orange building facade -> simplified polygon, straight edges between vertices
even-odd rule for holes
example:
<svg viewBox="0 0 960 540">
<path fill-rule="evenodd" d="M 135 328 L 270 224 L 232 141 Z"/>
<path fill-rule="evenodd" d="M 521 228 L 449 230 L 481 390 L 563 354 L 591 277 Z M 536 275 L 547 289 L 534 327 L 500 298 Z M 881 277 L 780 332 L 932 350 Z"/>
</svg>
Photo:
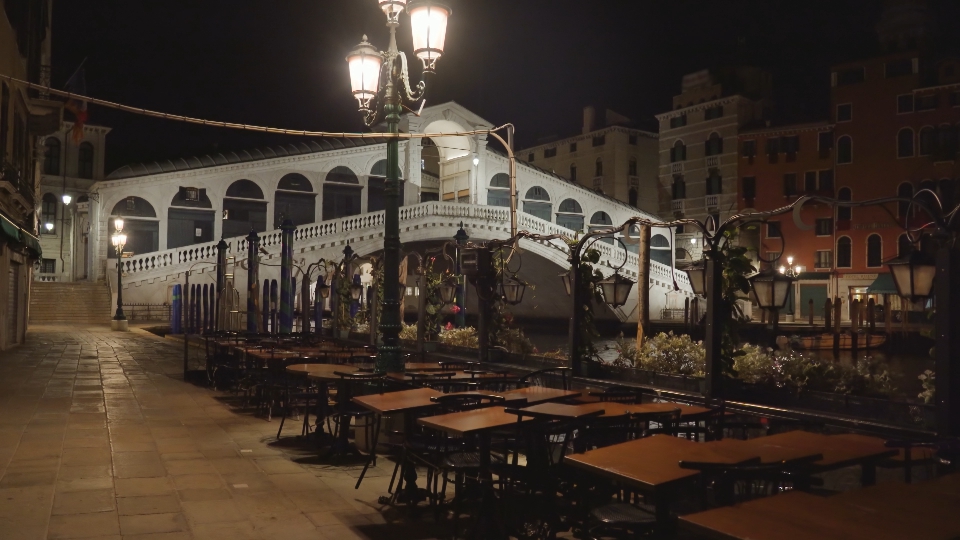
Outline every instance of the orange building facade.
<svg viewBox="0 0 960 540">
<path fill-rule="evenodd" d="M 917 53 L 902 53 L 834 66 L 831 75 L 830 122 L 779 127 L 743 132 L 739 137 L 740 209 L 764 211 L 783 206 L 810 192 L 853 202 L 893 196 L 910 197 L 923 188 L 935 193 L 947 209 L 960 202 L 960 167 L 956 161 L 960 136 L 960 61 L 952 59 L 926 63 Z M 886 262 L 911 248 L 903 226 L 919 227 L 923 216 L 900 203 L 883 206 L 836 210 L 826 205 L 805 206 L 798 220 L 789 213 L 744 239 L 764 258 L 783 250 L 781 265 L 789 255 L 801 269 L 790 311 L 796 317 L 806 317 L 809 299 L 815 300 L 815 315 L 821 315 L 823 299 L 838 296 L 843 299 L 872 297 L 881 304 L 891 287 Z M 898 299 L 891 295 L 892 309 L 899 309 Z"/>
</svg>

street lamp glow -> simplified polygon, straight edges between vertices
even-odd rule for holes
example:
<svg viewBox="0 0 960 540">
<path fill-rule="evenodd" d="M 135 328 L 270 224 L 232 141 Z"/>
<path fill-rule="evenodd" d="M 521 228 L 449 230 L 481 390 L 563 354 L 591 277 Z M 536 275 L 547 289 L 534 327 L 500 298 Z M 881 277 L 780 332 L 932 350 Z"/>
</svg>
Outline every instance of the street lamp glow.
<svg viewBox="0 0 960 540">
<path fill-rule="evenodd" d="M 696 238 L 690 238 L 690 243 L 691 245 L 695 245 L 697 242 Z"/>
<path fill-rule="evenodd" d="M 932 257 L 926 256 L 921 252 L 915 250 L 905 256 L 889 261 L 887 265 L 892 275 L 899 296 L 915 301 L 929 297 L 932 291 L 936 270 L 935 262 Z"/>
<path fill-rule="evenodd" d="M 387 16 L 389 21 L 397 21 L 401 12 L 405 9 L 407 0 L 378 0 L 379 6 Z"/>
<path fill-rule="evenodd" d="M 65 205 L 69 205 L 72 200 L 71 196 L 65 193 L 62 197 L 63 204 Z"/>
<path fill-rule="evenodd" d="M 44 224 L 45 229 L 49 232 L 53 230 L 54 226 L 55 225 L 51 222 L 48 222 Z"/>
<path fill-rule="evenodd" d="M 122 252 L 122 250 L 126 243 L 127 239 L 126 235 L 118 232 L 111 237 L 112 245 L 117 248 L 118 254 Z"/>
<path fill-rule="evenodd" d="M 115 228 L 117 232 L 122 232 L 124 225 L 124 221 L 123 219 L 118 217 L 114 221 Z"/>
<path fill-rule="evenodd" d="M 448 18 L 451 14 L 450 8 L 431 0 L 412 1 L 408 7 L 413 35 L 414 54 L 423 61 L 425 72 L 434 72 L 436 62 L 443 53 Z"/>
<path fill-rule="evenodd" d="M 793 265 L 794 257 L 792 256 L 788 256 L 787 259 L 788 266 L 792 266 Z"/>
<path fill-rule="evenodd" d="M 379 89 L 379 81 L 383 59 L 381 53 L 367 41 L 367 37 L 365 34 L 361 42 L 346 58 L 349 68 L 352 93 L 359 103 L 359 110 L 364 111 L 369 110 L 370 102 L 376 95 Z"/>
<path fill-rule="evenodd" d="M 781 274 L 785 274 L 786 272 L 786 267 L 781 265 L 779 268 L 779 273 Z"/>
<path fill-rule="evenodd" d="M 474 157 L 473 160 L 473 164 L 475 167 L 478 166 L 480 161 L 478 157 Z"/>
</svg>

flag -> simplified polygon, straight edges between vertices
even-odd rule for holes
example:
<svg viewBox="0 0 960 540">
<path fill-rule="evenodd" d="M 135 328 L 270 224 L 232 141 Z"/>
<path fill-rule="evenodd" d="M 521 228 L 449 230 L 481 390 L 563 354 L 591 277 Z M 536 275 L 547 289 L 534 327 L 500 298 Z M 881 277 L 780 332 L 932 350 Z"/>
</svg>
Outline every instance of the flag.
<svg viewBox="0 0 960 540">
<path fill-rule="evenodd" d="M 83 140 L 84 126 L 88 119 L 87 103 L 81 100 L 70 98 L 65 105 L 65 108 L 73 114 L 75 119 L 71 134 L 73 141 L 78 144 Z M 66 83 L 65 87 L 68 92 L 81 95 L 86 95 L 85 69 L 82 65 Z"/>
</svg>

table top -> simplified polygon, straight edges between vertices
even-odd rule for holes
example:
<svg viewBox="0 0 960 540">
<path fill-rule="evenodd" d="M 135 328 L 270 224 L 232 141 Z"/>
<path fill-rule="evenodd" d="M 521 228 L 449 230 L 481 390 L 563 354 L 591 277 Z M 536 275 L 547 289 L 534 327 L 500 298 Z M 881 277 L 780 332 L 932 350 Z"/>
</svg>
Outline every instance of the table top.
<svg viewBox="0 0 960 540">
<path fill-rule="evenodd" d="M 458 392 L 452 393 L 458 395 L 473 395 L 480 394 L 487 395 L 492 394 L 504 397 L 508 401 L 512 401 L 525 400 L 528 405 L 561 400 L 574 397 L 579 396 L 581 392 L 567 390 L 557 389 L 539 386 L 533 386 L 500 392 L 489 391 L 472 391 Z"/>
<path fill-rule="evenodd" d="M 460 436 L 473 433 L 479 433 L 498 429 L 517 424 L 518 416 L 505 412 L 505 407 L 487 407 L 479 409 L 421 418 L 417 420 L 423 426 L 450 434 Z"/>
<path fill-rule="evenodd" d="M 441 392 L 427 388 L 415 389 L 354 397 L 352 401 L 378 414 L 388 414 L 434 407 L 439 405 L 431 400 L 432 397 L 443 395 Z"/>
<path fill-rule="evenodd" d="M 823 458 L 822 453 L 809 449 L 754 443 L 750 442 L 754 440 L 762 441 L 763 437 L 758 439 L 744 440 L 726 438 L 721 440 L 704 443 L 719 452 L 736 451 L 741 451 L 755 453 L 760 458 L 760 462 L 766 464 L 782 462 L 793 462 L 803 460 L 818 460 Z"/>
<path fill-rule="evenodd" d="M 390 378 L 400 381 L 411 381 L 415 379 L 419 381 L 427 380 L 428 381 L 441 381 L 448 380 L 461 381 L 478 379 L 501 378 L 505 378 L 504 376 L 496 373 L 469 373 L 458 370 L 443 371 L 446 373 L 454 373 L 453 378 L 443 377 L 433 377 L 434 373 L 430 372 L 421 372 L 419 377 L 416 376 L 419 372 L 409 371 L 402 373 L 393 373 L 386 375 Z M 407 376 L 413 372 L 414 377 Z"/>
<path fill-rule="evenodd" d="M 843 539 L 862 540 L 909 539 L 914 540 L 955 537 L 960 531 L 960 521 L 956 516 L 945 521 L 924 519 L 909 513 L 902 508 L 891 512 L 881 512 L 836 501 L 836 497 L 822 497 L 792 490 L 787 493 L 680 517 L 680 526 L 710 538 L 720 539 L 779 540 L 807 539 L 838 540 Z M 942 515 L 955 513 L 955 506 L 941 503 Z"/>
<path fill-rule="evenodd" d="M 832 437 L 854 441 L 867 445 L 871 445 L 878 448 L 887 448 L 885 445 L 885 439 L 861 434 L 849 433 L 841 434 L 830 435 Z M 911 459 L 917 461 L 931 459 L 935 453 L 933 448 L 919 447 L 911 449 Z M 890 458 L 897 461 L 903 461 L 905 457 L 904 449 L 900 448 L 890 448 L 898 452 Z"/>
<path fill-rule="evenodd" d="M 677 437 L 665 435 L 657 435 L 566 456 L 564 463 L 647 490 L 656 490 L 698 475 L 698 471 L 679 468 L 679 461 L 687 461 L 738 464 L 754 461 L 758 458 L 755 452 L 732 448 L 713 450 L 708 445 Z"/>
<path fill-rule="evenodd" d="M 611 404 L 583 404 L 573 405 L 549 402 L 545 402 L 520 409 L 510 409 L 516 411 L 519 416 L 535 418 L 552 418 L 557 419 L 561 418 L 569 420 L 603 416 L 606 408 L 602 407 Z"/>
<path fill-rule="evenodd" d="M 335 373 L 344 373 L 348 374 L 355 373 L 355 367 L 350 365 L 320 364 L 307 364 L 307 366 L 311 366 L 310 370 L 306 372 L 307 377 L 314 380 L 329 381 L 341 380 L 341 377 Z M 298 364 L 299 367 L 304 364 Z"/>
<path fill-rule="evenodd" d="M 776 446 L 796 449 L 807 450 L 822 454 L 823 458 L 813 464 L 821 468 L 840 468 L 895 455 L 898 450 L 886 448 L 881 445 L 863 441 L 797 430 L 743 441 L 748 445 L 757 447 Z"/>
</svg>

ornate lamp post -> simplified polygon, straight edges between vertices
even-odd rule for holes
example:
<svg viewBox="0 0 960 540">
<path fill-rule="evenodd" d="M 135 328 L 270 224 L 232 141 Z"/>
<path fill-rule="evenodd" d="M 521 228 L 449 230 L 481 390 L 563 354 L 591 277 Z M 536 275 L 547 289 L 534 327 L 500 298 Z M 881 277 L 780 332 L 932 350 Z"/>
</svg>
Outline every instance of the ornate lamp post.
<svg viewBox="0 0 960 540">
<path fill-rule="evenodd" d="M 463 227 L 463 222 L 460 222 L 458 230 L 454 237 L 457 246 L 456 261 L 456 304 L 457 308 L 456 319 L 457 325 L 460 329 L 466 326 L 466 314 L 465 310 L 466 300 L 466 288 L 461 266 L 461 256 L 463 248 L 469 239 L 469 237 Z"/>
<path fill-rule="evenodd" d="M 114 330 L 126 330 L 127 324 L 127 320 L 123 312 L 122 305 L 122 256 L 124 247 L 127 241 L 126 235 L 122 233 L 124 222 L 122 218 L 116 218 L 114 222 L 116 231 L 111 238 L 112 245 L 116 248 L 117 256 L 117 306 L 112 326 Z"/>
<path fill-rule="evenodd" d="M 410 16 L 415 54 L 423 63 L 423 73 L 434 73 L 437 60 L 443 53 L 447 21 L 452 12 L 449 8 L 433 1 L 377 0 L 386 17 L 391 39 L 387 51 L 381 53 L 365 39 L 347 56 L 352 92 L 357 99 L 367 127 L 385 120 L 388 133 L 398 133 L 401 109 L 404 102 L 415 103 L 423 97 L 426 85 L 423 80 L 412 89 L 409 80 L 406 55 L 398 50 L 396 36 L 400 14 L 405 8 Z M 400 240 L 399 235 L 399 139 L 390 137 L 387 143 L 387 175 L 384 197 L 385 208 L 384 225 L 384 295 L 381 320 L 383 342 L 377 361 L 376 372 L 402 372 L 404 365 L 399 344 L 399 333 L 401 326 L 399 287 Z"/>
</svg>

